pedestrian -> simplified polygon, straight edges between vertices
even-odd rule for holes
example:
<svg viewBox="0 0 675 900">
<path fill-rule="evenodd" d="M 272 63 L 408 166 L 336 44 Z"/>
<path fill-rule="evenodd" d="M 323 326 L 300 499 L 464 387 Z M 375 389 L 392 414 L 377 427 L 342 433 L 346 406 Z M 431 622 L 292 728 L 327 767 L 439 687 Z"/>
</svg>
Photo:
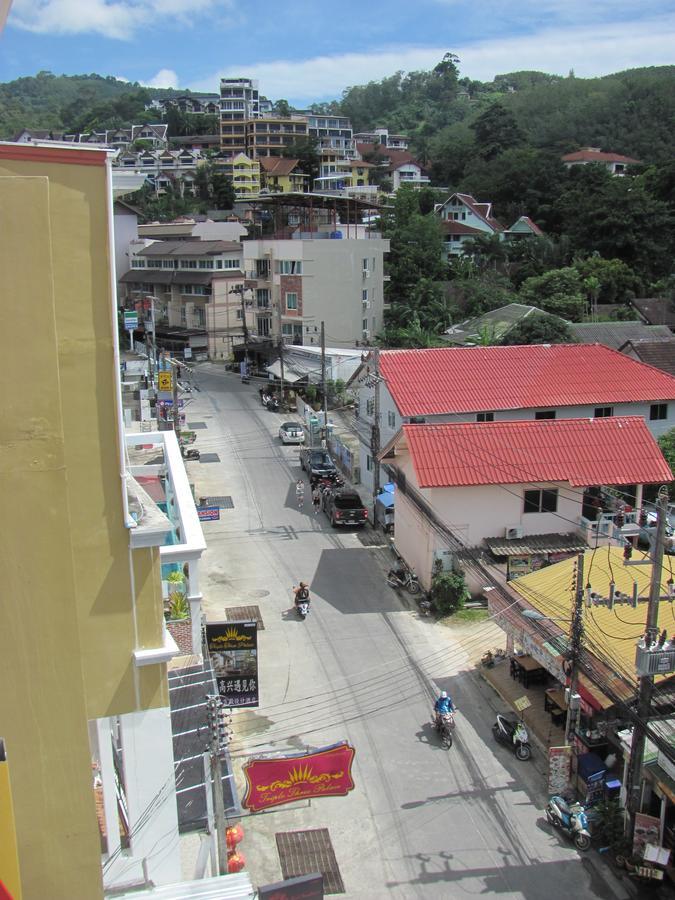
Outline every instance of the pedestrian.
<svg viewBox="0 0 675 900">
<path fill-rule="evenodd" d="M 314 509 L 314 514 L 317 515 L 319 511 L 321 503 L 321 492 L 318 486 L 319 485 L 315 485 L 312 491 L 312 501 Z"/>
<path fill-rule="evenodd" d="M 304 493 L 305 487 L 304 483 L 302 479 L 298 479 L 296 486 L 296 498 L 299 510 L 304 507 Z"/>
</svg>

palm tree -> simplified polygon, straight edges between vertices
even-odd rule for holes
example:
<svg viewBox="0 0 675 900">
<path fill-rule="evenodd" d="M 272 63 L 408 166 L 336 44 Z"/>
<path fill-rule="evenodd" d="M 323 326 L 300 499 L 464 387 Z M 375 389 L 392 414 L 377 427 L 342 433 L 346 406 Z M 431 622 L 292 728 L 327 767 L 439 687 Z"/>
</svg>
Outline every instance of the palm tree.
<svg viewBox="0 0 675 900">
<path fill-rule="evenodd" d="M 490 267 L 496 269 L 500 268 L 507 269 L 509 257 L 507 243 L 502 240 L 498 234 L 479 234 L 462 244 L 462 252 L 466 255 L 471 256 L 482 271 Z"/>
</svg>

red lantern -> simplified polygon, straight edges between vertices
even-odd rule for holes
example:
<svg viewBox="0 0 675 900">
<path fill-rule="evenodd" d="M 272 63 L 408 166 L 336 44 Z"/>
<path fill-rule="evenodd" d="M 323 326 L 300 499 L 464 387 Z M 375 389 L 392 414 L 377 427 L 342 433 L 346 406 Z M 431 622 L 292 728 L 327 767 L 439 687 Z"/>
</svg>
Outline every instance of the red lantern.
<svg viewBox="0 0 675 900">
<path fill-rule="evenodd" d="M 242 840 L 244 836 L 244 832 L 242 826 L 239 824 L 226 827 L 226 842 L 228 850 L 232 851 Z"/>
<path fill-rule="evenodd" d="M 241 871 L 245 868 L 246 862 L 245 858 L 242 853 L 235 852 L 228 854 L 228 861 L 227 865 L 228 873 L 236 873 Z"/>
</svg>

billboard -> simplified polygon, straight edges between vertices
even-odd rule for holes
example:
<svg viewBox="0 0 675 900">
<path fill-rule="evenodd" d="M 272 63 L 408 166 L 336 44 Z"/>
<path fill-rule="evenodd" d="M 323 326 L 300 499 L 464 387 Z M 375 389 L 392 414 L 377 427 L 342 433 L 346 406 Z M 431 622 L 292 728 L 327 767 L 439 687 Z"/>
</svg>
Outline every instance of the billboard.
<svg viewBox="0 0 675 900">
<path fill-rule="evenodd" d="M 310 753 L 271 759 L 258 759 L 246 764 L 243 768 L 247 786 L 243 806 L 254 812 L 308 798 L 327 796 L 344 796 L 354 788 L 351 770 L 355 749 L 345 742 Z"/>
<path fill-rule="evenodd" d="M 258 706 L 259 700 L 258 683 L 257 634 L 257 622 L 206 623 L 206 638 L 208 651 L 218 686 L 218 691 L 226 706 L 235 707 L 249 707 Z"/>
</svg>

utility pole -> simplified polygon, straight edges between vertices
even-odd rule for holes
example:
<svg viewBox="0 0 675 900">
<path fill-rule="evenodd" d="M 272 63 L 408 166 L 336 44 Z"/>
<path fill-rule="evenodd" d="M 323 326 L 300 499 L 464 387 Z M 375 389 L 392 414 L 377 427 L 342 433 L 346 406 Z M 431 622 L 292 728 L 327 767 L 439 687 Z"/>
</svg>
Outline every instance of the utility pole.
<svg viewBox="0 0 675 900">
<path fill-rule="evenodd" d="M 173 418 L 174 430 L 177 434 L 180 429 L 180 414 L 178 402 L 178 377 L 179 365 L 176 361 L 172 360 L 172 385 L 173 407 Z"/>
<path fill-rule="evenodd" d="M 637 720 L 634 725 L 631 743 L 631 750 L 628 768 L 627 800 L 629 809 L 628 832 L 627 836 L 632 843 L 635 825 L 635 818 L 640 802 L 641 774 L 646 734 L 645 729 L 649 717 L 653 688 L 654 675 L 641 675 L 637 708 Z M 664 544 L 668 497 L 668 490 L 663 485 L 659 491 L 656 509 L 657 522 L 652 557 L 652 569 L 645 636 L 648 645 L 658 640 L 658 618 L 664 550 Z"/>
<path fill-rule="evenodd" d="M 326 358 L 325 335 L 325 323 L 321 320 L 321 384 L 323 404 L 324 426 L 323 430 L 324 440 L 324 446 L 327 447 L 328 441 L 328 427 L 327 404 L 326 375 Z"/>
<path fill-rule="evenodd" d="M 282 321 L 281 297 L 280 296 L 277 305 L 278 328 L 279 332 L 279 340 L 280 376 L 280 400 L 282 413 L 284 408 L 284 347 Z"/>
<path fill-rule="evenodd" d="M 373 351 L 375 372 L 374 375 L 374 417 L 371 435 L 371 449 L 373 461 L 373 516 L 375 513 L 375 501 L 380 492 L 380 464 L 379 460 L 380 444 L 380 390 L 381 378 L 379 370 L 379 347 L 376 346 Z"/>
<path fill-rule="evenodd" d="M 228 745 L 230 738 L 229 724 L 231 717 L 225 708 L 222 698 L 217 695 L 207 695 L 207 716 L 210 733 L 210 753 L 214 816 L 218 853 L 218 870 L 221 875 L 228 873 L 227 865 L 228 853 L 226 838 L 226 821 L 223 797 L 221 755 Z"/>
<path fill-rule="evenodd" d="M 572 619 L 569 648 L 570 669 L 569 674 L 570 680 L 568 706 L 565 733 L 565 746 L 570 745 L 576 724 L 576 718 L 578 703 L 575 698 L 577 691 L 578 667 L 584 636 L 583 612 L 584 592 L 584 553 L 578 555 L 576 563 L 575 595 L 574 608 Z"/>
</svg>

